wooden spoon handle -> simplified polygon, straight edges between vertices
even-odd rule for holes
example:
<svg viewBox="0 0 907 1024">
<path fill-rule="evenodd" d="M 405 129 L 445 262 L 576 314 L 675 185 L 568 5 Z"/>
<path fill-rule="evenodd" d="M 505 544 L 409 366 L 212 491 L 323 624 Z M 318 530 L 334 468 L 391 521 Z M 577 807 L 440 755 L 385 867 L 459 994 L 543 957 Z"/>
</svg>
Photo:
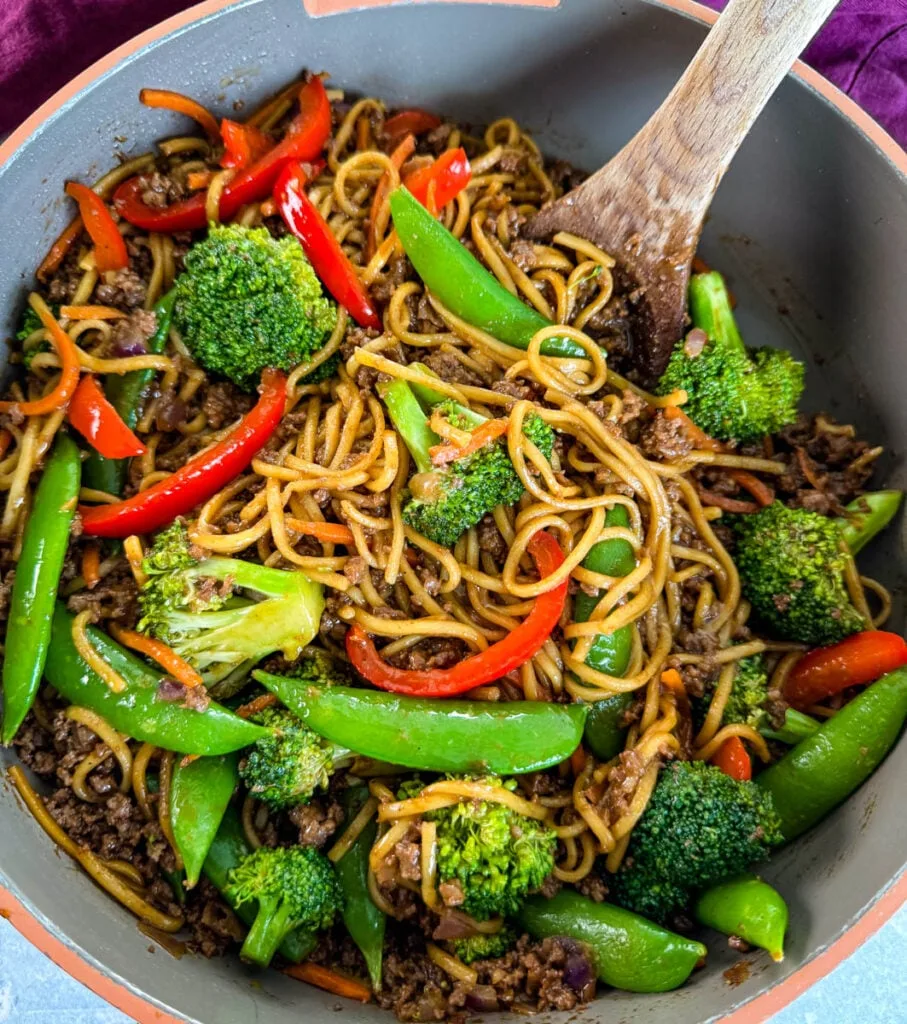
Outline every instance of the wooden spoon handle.
<svg viewBox="0 0 907 1024">
<path fill-rule="evenodd" d="M 754 121 L 799 54 L 834 9 L 839 0 L 731 0 L 692 61 L 663 104 L 628 147 L 649 152 L 650 160 L 655 140 L 671 140 L 668 166 L 662 166 L 670 183 L 670 205 L 679 213 L 685 209 L 690 213 L 705 212 L 724 173 Z"/>
</svg>

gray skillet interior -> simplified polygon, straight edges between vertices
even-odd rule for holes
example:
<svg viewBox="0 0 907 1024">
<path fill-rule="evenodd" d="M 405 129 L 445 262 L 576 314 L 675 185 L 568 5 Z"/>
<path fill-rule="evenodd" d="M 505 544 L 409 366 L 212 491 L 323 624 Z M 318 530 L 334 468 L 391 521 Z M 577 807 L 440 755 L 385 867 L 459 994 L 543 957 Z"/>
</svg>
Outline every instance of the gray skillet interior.
<svg viewBox="0 0 907 1024">
<path fill-rule="evenodd" d="M 553 10 L 463 4 L 399 6 L 319 19 L 308 18 L 299 0 L 248 0 L 142 50 L 55 113 L 0 172 L 0 222 L 8 225 L 0 257 L 2 336 L 10 335 L 32 271 L 68 215 L 60 196 L 67 176 L 90 180 L 109 166 L 114 148 L 135 156 L 158 138 L 185 128 L 185 121 L 139 107 L 136 96 L 142 85 L 181 89 L 224 114 L 240 99 L 253 104 L 306 67 L 331 71 L 334 84 L 383 98 L 391 105 L 419 105 L 479 123 L 509 114 L 531 129 L 544 149 L 590 169 L 600 164 L 632 135 L 669 90 L 703 37 L 704 27 L 665 9 L 630 0 L 567 0 Z M 889 482 L 904 486 L 901 440 L 907 431 L 904 261 L 907 254 L 907 186 L 896 170 L 860 132 L 800 82 L 788 80 L 768 106 L 719 191 L 702 246 L 705 258 L 730 276 L 747 340 L 790 347 L 810 361 L 808 404 L 858 423 L 863 434 L 888 446 Z M 57 934 L 114 977 L 173 1013 L 208 1024 L 238 1024 L 265 1017 L 274 1024 L 332 1020 L 336 999 L 272 973 L 256 977 L 231 960 L 172 959 L 136 930 L 135 921 L 53 848 L 5 785 L 0 786 L 0 871 L 5 882 Z M 787 976 L 838 936 L 903 871 L 907 828 L 897 781 L 907 768 L 907 745 L 904 741 L 873 779 L 824 825 L 777 857 L 765 873 L 787 895 L 792 914 L 787 960 L 779 967 L 756 955 L 750 980 L 731 990 L 721 975 L 732 959 L 716 939 L 709 966 L 677 993 L 655 996 L 609 993 L 586 1014 L 588 1020 L 701 1022 L 719 1016 Z M 866 568 L 899 592 L 904 571 L 903 530 L 899 524 L 866 557 Z M 344 1004 L 344 1017 L 375 1018 L 378 1010 Z M 903 627 L 902 599 L 897 593 L 892 626 Z"/>
</svg>

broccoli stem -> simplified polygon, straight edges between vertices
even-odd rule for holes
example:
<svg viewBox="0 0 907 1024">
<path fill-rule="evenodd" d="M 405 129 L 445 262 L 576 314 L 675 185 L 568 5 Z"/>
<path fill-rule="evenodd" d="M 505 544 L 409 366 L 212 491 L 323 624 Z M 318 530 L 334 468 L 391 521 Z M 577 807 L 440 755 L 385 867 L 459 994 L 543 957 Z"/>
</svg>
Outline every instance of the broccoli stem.
<svg viewBox="0 0 907 1024">
<path fill-rule="evenodd" d="M 730 298 L 721 273 L 712 271 L 707 273 L 697 274 L 691 277 L 689 288 L 689 305 L 693 326 L 704 331 L 710 339 L 727 349 L 737 349 L 741 354 L 746 355 L 746 348 L 737 326 L 730 302 Z"/>
<path fill-rule="evenodd" d="M 235 587 L 252 590 L 270 597 L 284 596 L 295 592 L 299 587 L 299 573 L 265 566 L 244 560 L 218 557 L 210 557 L 203 560 L 191 571 L 193 575 L 213 578 L 219 580 L 229 579 Z"/>
<path fill-rule="evenodd" d="M 436 468 L 431 461 L 429 449 L 441 441 L 440 437 L 430 429 L 429 421 L 408 383 L 403 380 L 396 380 L 379 385 L 378 391 L 385 404 L 395 428 L 399 432 L 412 456 L 420 473 L 434 472 Z"/>
<path fill-rule="evenodd" d="M 792 708 L 787 708 L 785 712 L 785 719 L 783 725 L 778 729 L 767 728 L 759 730 L 764 737 L 788 744 L 794 745 L 814 734 L 820 727 L 820 723 L 813 718 Z"/>
<path fill-rule="evenodd" d="M 473 426 L 478 426 L 488 421 L 486 417 L 452 400 L 447 396 L 424 384 L 414 383 L 410 385 L 412 390 L 422 405 L 430 408 L 447 401 L 451 401 L 451 406 L 457 414 Z M 427 365 L 420 363 L 414 363 L 413 367 L 431 376 L 438 377 Z"/>
<path fill-rule="evenodd" d="M 258 904 L 258 911 L 244 942 L 240 954 L 243 960 L 264 967 L 268 966 L 284 939 L 294 927 L 290 902 L 280 897 L 259 899 Z"/>
</svg>

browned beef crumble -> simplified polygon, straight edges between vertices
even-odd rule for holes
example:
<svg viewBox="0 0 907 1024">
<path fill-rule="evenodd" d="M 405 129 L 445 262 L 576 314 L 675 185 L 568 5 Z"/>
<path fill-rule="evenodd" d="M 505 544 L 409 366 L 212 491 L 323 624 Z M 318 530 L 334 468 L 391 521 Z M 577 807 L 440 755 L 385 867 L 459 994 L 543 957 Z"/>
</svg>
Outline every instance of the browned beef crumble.
<svg viewBox="0 0 907 1024">
<path fill-rule="evenodd" d="M 335 800 L 314 798 L 310 803 L 292 808 L 288 813 L 288 818 L 298 830 L 298 844 L 305 846 L 323 847 L 335 833 L 345 818 L 342 806 Z"/>
</svg>

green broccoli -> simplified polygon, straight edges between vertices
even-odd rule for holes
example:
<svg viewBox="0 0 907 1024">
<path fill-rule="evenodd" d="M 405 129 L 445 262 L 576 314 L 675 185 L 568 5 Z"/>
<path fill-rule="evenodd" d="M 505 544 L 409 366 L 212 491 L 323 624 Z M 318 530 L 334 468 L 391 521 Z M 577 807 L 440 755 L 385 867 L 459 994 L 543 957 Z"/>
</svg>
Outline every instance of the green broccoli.
<svg viewBox="0 0 907 1024">
<path fill-rule="evenodd" d="M 703 348 L 693 347 L 689 336 L 677 343 L 656 390 L 663 395 L 682 388 L 689 395 L 684 410 L 699 427 L 717 439 L 750 442 L 777 431 L 796 419 L 798 402 L 803 390 L 804 366 L 785 351 L 771 348 L 747 349 L 738 331 L 723 278 L 716 271 L 692 276 L 690 283 L 690 313 L 694 327 L 704 331 L 708 339 Z"/>
<path fill-rule="evenodd" d="M 830 644 L 864 628 L 863 620 L 850 601 L 844 579 L 848 556 L 843 549 L 841 528 L 835 521 L 804 509 L 791 509 L 777 501 L 755 513 L 738 517 L 734 523 L 737 540 L 735 559 L 740 574 L 744 594 L 759 617 L 782 638 L 814 645 Z"/>
<path fill-rule="evenodd" d="M 693 892 L 745 870 L 767 857 L 772 846 L 781 841 L 780 824 L 770 797 L 751 782 L 734 780 L 717 768 L 701 762 L 677 761 L 664 766 L 645 812 L 633 830 L 624 861 L 609 883 L 610 897 L 620 905 L 662 923 L 686 907 Z"/>
<path fill-rule="evenodd" d="M 336 324 L 336 306 L 322 294 L 322 288 L 298 241 L 291 236 L 274 239 L 265 228 L 247 228 L 235 225 L 211 228 L 207 237 L 195 244 L 185 257 L 186 271 L 175 282 L 174 322 L 191 354 L 205 369 L 231 379 L 237 386 L 251 391 L 257 384 L 263 369 L 270 367 L 288 370 L 310 359 L 324 344 Z"/>
<path fill-rule="evenodd" d="M 496 959 L 506 954 L 516 943 L 517 935 L 514 929 L 506 925 L 494 934 L 476 933 L 467 937 L 450 941 L 448 945 L 451 952 L 467 965 L 479 960 Z"/>
<path fill-rule="evenodd" d="M 353 754 L 316 734 L 287 709 L 271 707 L 251 716 L 253 721 L 271 730 L 271 736 L 256 742 L 239 765 L 240 775 L 252 795 L 277 810 L 308 803 L 317 789 L 326 789 L 332 774 L 339 768 L 351 762 Z"/>
<path fill-rule="evenodd" d="M 218 681 L 244 663 L 257 661 L 276 650 L 289 659 L 296 658 L 316 634 L 324 606 L 323 587 L 300 572 L 277 569 L 238 559 L 204 556 L 191 547 L 185 526 L 179 520 L 158 534 L 142 566 L 148 578 L 140 593 L 142 616 L 138 628 L 163 640 L 202 674 L 207 684 Z M 237 589 L 263 595 L 264 601 L 235 596 Z"/>
<path fill-rule="evenodd" d="M 22 346 L 23 364 L 28 371 L 36 355 L 53 350 L 48 341 L 40 341 L 28 348 L 24 349 L 24 343 L 30 336 L 43 327 L 40 318 L 31 306 L 27 306 L 23 313 L 15 338 Z M 54 304 L 49 307 L 54 317 L 59 318 L 60 304 Z"/>
<path fill-rule="evenodd" d="M 410 483 L 410 495 L 403 509 L 403 521 L 428 538 L 444 546 L 452 546 L 463 532 L 480 521 L 485 514 L 499 504 L 514 504 L 523 495 L 523 485 L 510 460 L 505 443 L 500 439 L 491 441 L 476 452 L 443 468 L 433 465 L 429 451 L 431 447 L 440 444 L 441 440 L 430 428 L 428 418 L 407 381 L 396 380 L 378 386 L 393 423 L 411 453 L 418 472 Z M 554 432 L 539 416 L 526 419 L 524 432 L 548 459 L 552 456 Z M 448 416 L 453 415 L 463 429 L 484 422 L 484 417 L 453 403 L 442 407 Z"/>
<path fill-rule="evenodd" d="M 325 856 L 311 847 L 262 847 L 245 857 L 229 874 L 224 894 L 230 905 L 241 906 L 249 902 L 257 902 L 257 913 L 244 942 L 240 955 L 245 960 L 263 967 L 268 965 L 285 937 L 298 928 L 314 932 L 330 927 L 343 905 L 342 891 L 331 864 Z"/>
<path fill-rule="evenodd" d="M 326 686 L 352 686 L 354 682 L 349 666 L 321 648 L 312 647 L 306 649 L 298 659 L 275 670 L 277 674 L 315 685 Z"/>
<path fill-rule="evenodd" d="M 437 863 L 439 881 L 458 883 L 463 892 L 462 910 L 478 920 L 515 913 L 529 894 L 540 887 L 553 869 L 557 839 L 554 830 L 538 820 L 526 817 L 497 802 L 475 800 L 461 802 L 425 815 L 437 822 Z M 482 781 L 515 789 L 516 783 L 491 777 Z"/>
</svg>

